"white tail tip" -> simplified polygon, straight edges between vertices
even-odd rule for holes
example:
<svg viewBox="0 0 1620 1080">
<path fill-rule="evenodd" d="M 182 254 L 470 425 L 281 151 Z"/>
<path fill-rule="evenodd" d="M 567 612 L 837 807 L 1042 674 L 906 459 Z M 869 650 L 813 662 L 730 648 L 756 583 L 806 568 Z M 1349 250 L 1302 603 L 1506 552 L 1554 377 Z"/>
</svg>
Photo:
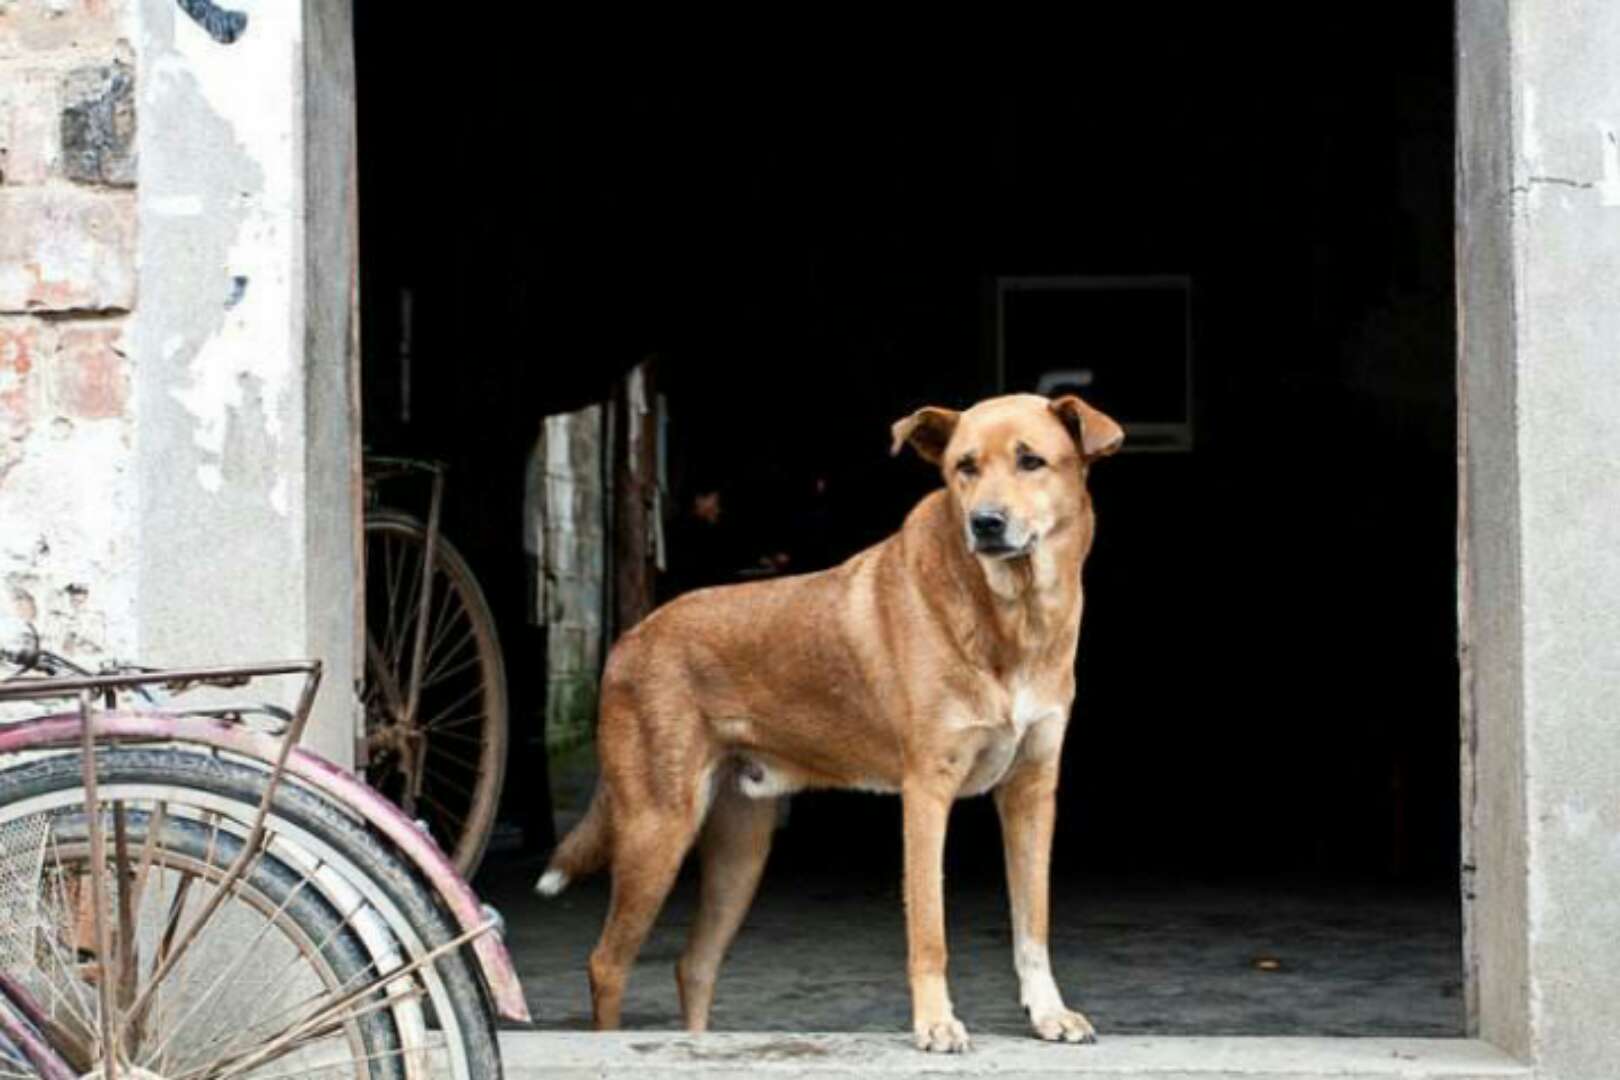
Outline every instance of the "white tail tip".
<svg viewBox="0 0 1620 1080">
<path fill-rule="evenodd" d="M 539 879 L 535 887 L 535 891 L 544 897 L 553 897 L 561 893 L 569 883 L 569 876 L 559 869 L 548 869 Z"/>
</svg>

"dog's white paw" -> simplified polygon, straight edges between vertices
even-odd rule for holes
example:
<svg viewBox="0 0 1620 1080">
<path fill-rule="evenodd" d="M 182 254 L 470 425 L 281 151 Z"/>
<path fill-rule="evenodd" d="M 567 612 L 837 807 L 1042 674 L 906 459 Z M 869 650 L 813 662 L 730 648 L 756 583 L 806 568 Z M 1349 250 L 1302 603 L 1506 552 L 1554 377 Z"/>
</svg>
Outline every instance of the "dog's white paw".
<svg viewBox="0 0 1620 1080">
<path fill-rule="evenodd" d="M 914 1030 L 917 1049 L 939 1053 L 964 1053 L 970 1048 L 968 1035 L 964 1025 L 953 1017 L 937 1021 L 917 1021 Z"/>
<path fill-rule="evenodd" d="M 1063 1007 L 1038 1014 L 1031 1014 L 1032 1026 L 1037 1036 L 1044 1040 L 1088 1044 L 1096 1042 L 1096 1032 L 1092 1025 L 1083 1014 Z"/>
</svg>

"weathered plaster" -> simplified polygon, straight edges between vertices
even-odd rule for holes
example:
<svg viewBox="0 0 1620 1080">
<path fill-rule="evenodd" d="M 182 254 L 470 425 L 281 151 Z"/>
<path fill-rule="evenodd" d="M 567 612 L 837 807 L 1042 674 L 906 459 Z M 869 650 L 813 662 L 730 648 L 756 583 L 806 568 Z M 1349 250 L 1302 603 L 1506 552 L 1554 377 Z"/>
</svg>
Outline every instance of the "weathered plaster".
<svg viewBox="0 0 1620 1080">
<path fill-rule="evenodd" d="M 312 279 L 306 244 L 321 240 L 306 217 L 306 16 L 298 4 L 259 5 L 237 35 L 224 42 L 170 0 L 143 0 L 139 57 L 141 302 L 137 319 L 137 415 L 141 433 L 140 647 L 148 663 L 210 663 L 317 656 L 329 666 L 309 740 L 320 751 L 344 763 L 352 756 L 354 558 L 346 466 L 355 425 L 345 410 L 334 423 L 322 411 L 332 373 L 346 387 L 344 356 L 310 351 Z M 345 477 L 344 491 L 334 494 L 327 478 L 335 460 Z"/>
</svg>

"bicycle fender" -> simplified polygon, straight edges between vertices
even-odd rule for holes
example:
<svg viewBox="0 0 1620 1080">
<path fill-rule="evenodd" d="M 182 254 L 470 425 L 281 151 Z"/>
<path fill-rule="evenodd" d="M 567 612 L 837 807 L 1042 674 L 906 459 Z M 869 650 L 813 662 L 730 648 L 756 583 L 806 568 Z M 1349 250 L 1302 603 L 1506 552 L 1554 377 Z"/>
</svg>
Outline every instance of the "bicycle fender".
<svg viewBox="0 0 1620 1080">
<path fill-rule="evenodd" d="M 432 837 L 404 815 L 400 808 L 344 768 L 297 746 L 288 754 L 287 773 L 299 783 L 344 807 L 383 834 L 424 879 L 454 919 L 460 933 L 473 931 L 490 920 L 485 907 Z M 185 717 L 126 710 L 95 713 L 94 724 L 97 742 L 125 743 L 178 742 L 222 750 L 266 763 L 274 761 L 280 752 L 280 737 L 214 718 Z M 505 1020 L 527 1022 L 531 1019 L 516 972 L 499 931 L 479 935 L 470 944 L 498 1015 Z M 77 712 L 43 717 L 0 726 L 0 755 L 24 751 L 80 745 L 82 720 Z"/>
</svg>

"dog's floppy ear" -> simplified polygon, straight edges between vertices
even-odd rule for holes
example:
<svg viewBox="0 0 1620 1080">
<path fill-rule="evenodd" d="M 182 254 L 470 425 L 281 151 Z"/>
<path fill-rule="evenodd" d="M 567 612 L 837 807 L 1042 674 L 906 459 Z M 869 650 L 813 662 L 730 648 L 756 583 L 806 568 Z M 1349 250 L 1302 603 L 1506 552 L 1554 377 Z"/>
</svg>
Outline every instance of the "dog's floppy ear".
<svg viewBox="0 0 1620 1080">
<path fill-rule="evenodd" d="M 1074 395 L 1066 395 L 1051 401 L 1050 408 L 1071 434 L 1080 450 L 1082 457 L 1087 461 L 1110 455 L 1118 450 L 1124 441 L 1124 431 L 1117 422 Z"/>
<path fill-rule="evenodd" d="M 953 410 L 931 406 L 920 409 L 892 425 L 891 455 L 897 455 L 908 442 L 925 461 L 938 464 L 957 424 L 960 414 Z"/>
</svg>

